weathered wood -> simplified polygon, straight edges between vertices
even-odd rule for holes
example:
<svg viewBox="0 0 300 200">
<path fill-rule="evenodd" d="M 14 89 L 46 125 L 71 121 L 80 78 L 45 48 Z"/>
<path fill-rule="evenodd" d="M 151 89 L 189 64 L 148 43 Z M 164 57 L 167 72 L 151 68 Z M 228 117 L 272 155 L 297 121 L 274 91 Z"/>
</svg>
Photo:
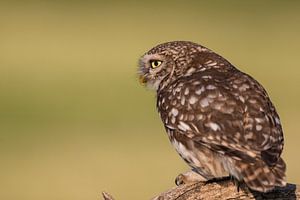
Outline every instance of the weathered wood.
<svg viewBox="0 0 300 200">
<path fill-rule="evenodd" d="M 103 195 L 104 200 L 114 200 L 114 198 L 109 194 L 105 192 L 102 192 L 102 197 Z"/>
<path fill-rule="evenodd" d="M 263 199 L 276 200 L 300 200 L 300 190 L 298 186 L 293 184 L 289 184 L 283 188 L 277 188 L 271 192 L 265 193 L 261 193 L 249 191 L 245 186 L 241 186 L 241 188 L 238 192 L 237 188 L 232 181 L 228 180 L 215 182 L 207 183 L 198 183 L 182 185 L 173 188 L 167 191 L 162 193 L 158 196 L 155 197 L 151 200 L 209 200 L 213 199 L 218 200 L 237 200 L 254 199 L 259 200 Z M 103 194 L 104 200 L 115 200 L 112 196 L 104 192 Z"/>
</svg>

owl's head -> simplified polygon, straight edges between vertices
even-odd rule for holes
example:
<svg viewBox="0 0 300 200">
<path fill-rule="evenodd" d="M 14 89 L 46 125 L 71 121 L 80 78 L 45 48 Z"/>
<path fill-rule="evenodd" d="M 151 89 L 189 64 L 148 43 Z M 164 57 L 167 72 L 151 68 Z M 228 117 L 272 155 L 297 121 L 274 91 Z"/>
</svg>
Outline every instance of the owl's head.
<svg viewBox="0 0 300 200">
<path fill-rule="evenodd" d="M 193 62 L 200 52 L 207 52 L 211 51 L 202 46 L 195 43 L 184 41 L 174 41 L 160 44 L 150 50 L 141 57 L 139 61 L 139 67 L 138 71 L 140 82 L 148 87 L 156 90 L 163 84 L 167 84 L 171 81 L 177 79 L 181 75 L 185 74 L 189 69 Z"/>
</svg>

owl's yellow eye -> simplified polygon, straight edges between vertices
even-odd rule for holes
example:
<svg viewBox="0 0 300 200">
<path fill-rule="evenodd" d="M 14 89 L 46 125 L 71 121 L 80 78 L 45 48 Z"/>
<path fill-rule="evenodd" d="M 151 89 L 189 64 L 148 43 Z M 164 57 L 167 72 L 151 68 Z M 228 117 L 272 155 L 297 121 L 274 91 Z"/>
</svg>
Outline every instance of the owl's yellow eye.
<svg viewBox="0 0 300 200">
<path fill-rule="evenodd" d="M 150 63 L 151 68 L 154 68 L 152 69 L 159 67 L 162 63 L 162 61 L 158 60 L 151 60 Z"/>
</svg>

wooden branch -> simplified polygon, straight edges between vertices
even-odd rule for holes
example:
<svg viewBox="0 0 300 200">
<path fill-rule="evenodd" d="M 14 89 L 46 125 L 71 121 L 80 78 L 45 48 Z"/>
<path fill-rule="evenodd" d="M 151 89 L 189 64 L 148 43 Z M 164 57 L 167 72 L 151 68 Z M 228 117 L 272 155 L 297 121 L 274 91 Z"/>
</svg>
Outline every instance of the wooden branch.
<svg viewBox="0 0 300 200">
<path fill-rule="evenodd" d="M 240 190 L 238 192 L 237 188 L 232 181 L 228 180 L 221 181 L 208 183 L 198 183 L 182 185 L 173 188 L 163 193 L 158 196 L 153 198 L 152 200 L 209 200 L 213 199 L 218 200 L 243 200 L 254 199 L 258 200 L 262 199 L 277 200 L 300 200 L 300 191 L 299 186 L 293 184 L 289 184 L 283 188 L 277 188 L 270 192 L 266 193 L 262 193 L 250 191 L 246 187 L 242 185 Z M 104 200 L 115 200 L 112 196 L 107 193 L 103 192 Z"/>
</svg>

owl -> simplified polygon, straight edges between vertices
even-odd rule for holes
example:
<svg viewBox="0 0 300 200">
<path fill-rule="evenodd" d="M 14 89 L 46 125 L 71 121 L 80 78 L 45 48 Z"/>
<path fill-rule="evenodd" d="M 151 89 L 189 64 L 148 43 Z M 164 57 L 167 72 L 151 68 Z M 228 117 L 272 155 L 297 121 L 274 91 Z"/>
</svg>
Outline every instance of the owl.
<svg viewBox="0 0 300 200">
<path fill-rule="evenodd" d="M 268 192 L 276 186 L 282 187 L 286 185 L 285 177 L 286 165 L 281 157 L 284 141 L 282 128 L 279 117 L 265 89 L 255 79 L 239 70 L 228 61 L 208 48 L 192 42 L 184 41 L 175 41 L 160 44 L 150 50 L 140 58 L 138 71 L 140 82 L 146 86 L 155 90 L 157 99 L 156 106 L 169 138 L 178 153 L 191 168 L 188 172 L 180 174 L 176 179 L 177 184 L 211 180 L 231 176 L 240 183 L 244 183 L 252 190 L 260 192 Z"/>
</svg>

